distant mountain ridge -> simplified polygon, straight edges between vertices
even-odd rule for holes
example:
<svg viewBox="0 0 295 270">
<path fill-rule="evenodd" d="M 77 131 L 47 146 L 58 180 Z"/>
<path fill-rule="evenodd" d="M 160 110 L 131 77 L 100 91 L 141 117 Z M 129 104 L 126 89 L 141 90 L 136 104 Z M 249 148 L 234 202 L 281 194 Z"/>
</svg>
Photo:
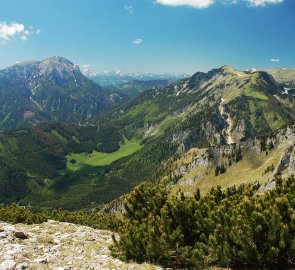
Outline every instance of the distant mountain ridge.
<svg viewBox="0 0 295 270">
<path fill-rule="evenodd" d="M 134 97 L 147 90 L 149 90 L 158 87 L 167 87 L 171 82 L 172 81 L 161 79 L 157 80 L 145 80 L 147 81 L 141 80 L 135 80 L 114 85 L 115 86 L 108 86 L 108 90 L 109 89 L 120 92 L 124 94 L 126 94 L 131 97 Z"/>
<path fill-rule="evenodd" d="M 98 85 L 84 76 L 77 65 L 62 57 L 55 56 L 41 61 L 31 61 L 20 63 L 0 71 L 0 109 L 0 129 L 6 129 L 6 130 L 25 127 L 29 124 L 47 120 L 54 120 L 68 122 L 79 122 L 99 114 L 112 106 L 117 104 L 126 99 L 126 96 L 117 92 L 108 90 Z"/>
<path fill-rule="evenodd" d="M 166 73 L 162 74 L 150 73 L 143 73 L 139 72 L 135 73 L 126 73 L 120 70 L 110 71 L 111 72 L 105 71 L 98 71 L 92 70 L 87 67 L 82 67 L 81 70 L 84 75 L 94 81 L 103 86 L 113 86 L 115 85 L 133 81 L 158 81 L 162 80 L 173 81 L 189 77 L 191 76 L 187 74 L 172 74 Z"/>
<path fill-rule="evenodd" d="M 286 87 L 291 87 L 295 88 L 295 69 L 277 68 L 269 70 L 267 70 L 265 71 L 272 75 L 277 82 L 280 83 Z"/>
</svg>

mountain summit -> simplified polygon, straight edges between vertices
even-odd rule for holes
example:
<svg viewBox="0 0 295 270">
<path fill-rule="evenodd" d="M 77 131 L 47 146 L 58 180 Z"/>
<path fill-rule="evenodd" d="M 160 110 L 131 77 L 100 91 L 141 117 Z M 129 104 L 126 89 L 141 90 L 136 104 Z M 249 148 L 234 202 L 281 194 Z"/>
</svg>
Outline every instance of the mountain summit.
<svg viewBox="0 0 295 270">
<path fill-rule="evenodd" d="M 107 90 L 85 77 L 81 72 L 78 66 L 63 57 L 57 57 L 56 56 L 40 61 L 30 61 L 17 64 L 4 70 L 0 71 L 0 105 L 3 109 L 0 112 L 0 128 L 6 130 L 25 127 L 29 124 L 45 120 L 55 120 L 67 122 L 79 122 L 99 114 L 112 106 L 117 104 L 125 99 L 124 95 L 116 92 Z"/>
</svg>

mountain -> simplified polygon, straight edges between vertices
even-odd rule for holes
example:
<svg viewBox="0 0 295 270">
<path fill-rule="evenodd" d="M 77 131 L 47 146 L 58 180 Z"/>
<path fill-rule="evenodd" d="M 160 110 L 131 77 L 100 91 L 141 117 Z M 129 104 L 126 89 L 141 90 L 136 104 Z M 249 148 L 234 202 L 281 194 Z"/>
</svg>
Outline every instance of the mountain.
<svg viewBox="0 0 295 270">
<path fill-rule="evenodd" d="M 88 121 L 88 125 L 82 126 L 67 124 L 48 123 L 15 132 L 0 134 L 0 165 L 1 169 L 0 184 L 0 200 L 6 202 L 17 201 L 22 204 L 29 205 L 36 210 L 60 207 L 71 209 L 100 207 L 127 193 L 134 187 L 145 180 L 155 183 L 164 182 L 168 185 L 177 187 L 189 183 L 189 189 L 193 190 L 208 179 L 208 184 L 203 191 L 216 181 L 226 187 L 229 183 L 224 177 L 225 171 L 235 173 L 248 172 L 257 166 L 259 173 L 267 171 L 263 178 L 265 183 L 276 170 L 281 154 L 289 147 L 280 139 L 269 141 L 277 132 L 295 120 L 294 97 L 282 94 L 284 88 L 265 72 L 249 72 L 237 71 L 227 65 L 206 73 L 198 72 L 189 78 L 177 81 L 166 87 L 147 90 L 133 99 Z M 241 183 L 249 180 L 238 175 L 236 183 Z M 290 137 L 293 132 L 284 133 L 280 138 Z M 205 175 L 202 182 L 197 181 L 201 174 Z M 189 177 L 183 177 L 186 172 L 184 168 L 188 168 Z M 255 149 L 260 149 L 260 157 L 255 154 Z M 231 185 L 236 182 L 231 175 Z M 198 163 L 205 167 L 199 170 Z M 290 153 L 288 160 L 292 160 Z"/>
<path fill-rule="evenodd" d="M 114 85 L 115 86 L 109 86 L 108 88 L 128 95 L 130 97 L 134 97 L 143 92 L 150 89 L 160 87 L 164 87 L 168 86 L 171 82 L 168 80 L 163 80 L 150 80 L 144 81 L 136 80 L 122 83 Z"/>
<path fill-rule="evenodd" d="M 25 127 L 29 124 L 47 120 L 54 120 L 68 122 L 79 122 L 90 118 L 125 100 L 126 96 L 116 92 L 107 90 L 88 79 L 82 74 L 78 66 L 66 59 L 61 57 L 52 57 L 41 61 L 33 61 L 20 63 L 6 69 L 0 71 L 0 128 L 6 130 Z"/>
<path fill-rule="evenodd" d="M 272 75 L 275 80 L 279 83 L 286 87 L 294 87 L 295 89 L 295 70 L 293 69 L 280 68 L 276 68 L 274 69 L 265 71 Z"/>
<path fill-rule="evenodd" d="M 190 77 L 171 84 L 167 87 L 154 89 L 143 93 L 138 97 L 117 109 L 110 112 L 98 119 L 103 122 L 110 122 L 123 128 L 144 131 L 151 135 L 159 135 L 169 131 L 176 141 L 178 136 L 185 145 L 197 144 L 232 143 L 246 137 L 264 134 L 278 129 L 290 120 L 294 119 L 294 100 L 292 96 L 287 97 L 281 93 L 285 90 L 265 72 L 249 72 L 237 71 L 227 66 L 212 70 L 207 73 L 199 72 Z M 96 120 L 91 120 L 94 124 Z"/>
<path fill-rule="evenodd" d="M 120 70 L 110 71 L 112 72 L 104 71 L 100 72 L 100 71 L 91 70 L 88 66 L 82 68 L 82 73 L 87 77 L 94 81 L 100 85 L 105 86 L 112 86 L 117 85 L 128 82 L 137 81 L 173 81 L 189 77 L 189 75 L 185 74 L 179 74 L 181 75 L 167 73 L 163 74 L 145 73 L 137 72 L 139 73 L 126 73 Z"/>
</svg>

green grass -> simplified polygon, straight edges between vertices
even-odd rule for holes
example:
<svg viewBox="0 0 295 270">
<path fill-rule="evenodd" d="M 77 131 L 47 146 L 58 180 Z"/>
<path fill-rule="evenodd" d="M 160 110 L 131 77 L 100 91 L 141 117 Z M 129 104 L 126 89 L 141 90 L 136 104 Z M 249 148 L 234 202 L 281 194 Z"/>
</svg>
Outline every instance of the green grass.
<svg viewBox="0 0 295 270">
<path fill-rule="evenodd" d="M 268 97 L 262 92 L 258 90 L 252 88 L 248 88 L 248 89 L 244 91 L 244 94 L 247 96 L 253 97 L 261 100 L 268 100 Z"/>
<path fill-rule="evenodd" d="M 57 137 L 58 139 L 64 143 L 67 143 L 67 139 L 62 136 L 62 135 L 55 130 L 53 130 L 52 129 L 51 134 Z"/>
<path fill-rule="evenodd" d="M 243 87 L 245 88 L 241 90 L 236 88 L 227 89 L 223 95 L 224 100 L 224 104 L 226 104 L 228 103 L 235 98 L 243 94 L 246 96 L 251 97 L 262 100 L 267 101 L 268 99 L 267 95 L 265 94 L 261 91 L 256 89 L 249 86 L 250 87 Z"/>
<path fill-rule="evenodd" d="M 164 133 L 165 129 L 166 129 L 171 126 L 177 123 L 177 122 L 181 122 L 183 118 L 180 116 L 175 116 L 177 117 L 173 117 L 165 120 L 160 124 L 159 133 L 162 134 Z"/>
<path fill-rule="evenodd" d="M 120 149 L 112 153 L 103 153 L 94 151 L 90 154 L 85 152 L 79 153 L 72 153 L 66 156 L 67 162 L 66 166 L 68 170 L 74 172 L 80 170 L 84 166 L 91 166 L 93 167 L 106 166 L 121 158 L 129 155 L 135 152 L 141 148 L 139 140 L 134 139 L 130 140 L 126 140 L 121 146 Z M 72 164 L 71 160 L 75 160 L 76 162 Z"/>
</svg>

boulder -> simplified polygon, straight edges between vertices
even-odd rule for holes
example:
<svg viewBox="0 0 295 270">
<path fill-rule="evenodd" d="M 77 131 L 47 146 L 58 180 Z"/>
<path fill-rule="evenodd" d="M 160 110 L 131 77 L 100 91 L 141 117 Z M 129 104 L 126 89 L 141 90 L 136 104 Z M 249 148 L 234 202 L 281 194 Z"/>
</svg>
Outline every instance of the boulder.
<svg viewBox="0 0 295 270">
<path fill-rule="evenodd" d="M 13 233 L 16 238 L 23 239 L 28 239 L 28 236 L 23 232 L 14 231 Z"/>
</svg>

